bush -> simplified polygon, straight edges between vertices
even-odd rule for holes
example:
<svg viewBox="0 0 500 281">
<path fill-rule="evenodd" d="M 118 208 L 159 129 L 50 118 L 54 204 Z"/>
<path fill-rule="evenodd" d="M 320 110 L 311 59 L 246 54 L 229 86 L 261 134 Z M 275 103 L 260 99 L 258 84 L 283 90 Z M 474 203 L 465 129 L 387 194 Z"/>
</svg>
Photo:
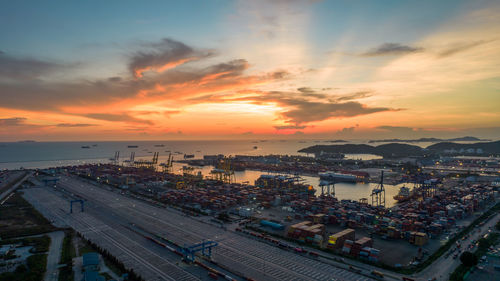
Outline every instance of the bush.
<svg viewBox="0 0 500 281">
<path fill-rule="evenodd" d="M 463 265 L 467 267 L 471 267 L 477 265 L 478 261 L 478 257 L 474 254 L 468 251 L 465 251 L 460 257 L 460 259 Z"/>
</svg>

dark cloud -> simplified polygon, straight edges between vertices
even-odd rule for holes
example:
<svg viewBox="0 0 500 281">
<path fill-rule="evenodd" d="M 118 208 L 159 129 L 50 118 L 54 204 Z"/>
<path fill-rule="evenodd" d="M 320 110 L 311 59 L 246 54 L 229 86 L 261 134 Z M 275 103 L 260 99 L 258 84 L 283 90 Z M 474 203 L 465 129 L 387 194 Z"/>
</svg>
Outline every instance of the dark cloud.
<svg viewBox="0 0 500 281">
<path fill-rule="evenodd" d="M 22 126 L 27 124 L 25 123 L 27 119 L 23 117 L 14 117 L 12 118 L 8 118 L 0 119 L 0 125 L 3 126 Z"/>
<path fill-rule="evenodd" d="M 10 56 L 3 52 L 0 52 L 0 79 L 4 78 L 17 80 L 28 79 L 34 79 L 38 78 L 43 75 L 68 67 L 67 65 L 46 61 L 30 58 L 18 58 Z"/>
<path fill-rule="evenodd" d="M 378 129 L 390 132 L 399 133 L 411 133 L 415 132 L 416 129 L 412 128 L 412 127 L 394 126 L 384 125 L 386 126 L 379 126 L 375 128 Z"/>
<path fill-rule="evenodd" d="M 324 102 L 313 102 L 301 100 L 288 100 L 283 103 L 294 108 L 283 113 L 282 116 L 286 118 L 288 122 L 297 124 L 317 121 L 321 121 L 335 117 L 351 117 L 386 111 L 391 111 L 391 109 L 386 107 L 369 107 L 357 102 L 334 103 Z"/>
<path fill-rule="evenodd" d="M 357 92 L 349 94 L 335 98 L 336 101 L 340 102 L 345 101 L 349 101 L 353 100 L 367 97 L 371 96 L 372 91 L 359 91 L 361 92 Z"/>
<path fill-rule="evenodd" d="M 168 38 L 164 38 L 159 42 L 144 44 L 142 45 L 149 49 L 137 52 L 132 56 L 129 64 L 129 68 L 132 74 L 136 77 L 142 76 L 143 71 L 155 69 L 160 69 L 170 64 L 174 65 L 179 64 L 209 56 L 212 53 L 195 50 L 191 47 L 181 42 Z"/>
<path fill-rule="evenodd" d="M 454 44 L 449 46 L 444 50 L 438 53 L 438 57 L 442 58 L 450 56 L 460 52 L 465 51 L 484 44 L 491 42 L 492 40 L 488 41 L 484 40 L 479 40 L 481 41 L 467 42 L 463 42 Z"/>
<path fill-rule="evenodd" d="M 206 68 L 202 71 L 202 75 L 219 74 L 216 78 L 220 79 L 237 76 L 241 75 L 249 66 L 248 62 L 244 59 L 238 59 L 223 63 L 217 64 Z"/>
<path fill-rule="evenodd" d="M 48 82 L 38 81 L 26 81 L 22 83 L 0 83 L 0 88 L 1 106 L 5 107 L 34 110 L 49 111 L 59 111 L 61 106 L 78 106 L 107 103 L 112 100 L 123 99 L 135 96 L 140 89 L 153 87 L 154 83 L 142 81 L 124 81 L 119 83 L 99 80 L 97 81 L 79 81 L 67 83 Z"/>
<path fill-rule="evenodd" d="M 117 114 L 97 113 L 94 113 L 90 114 L 86 114 L 83 116 L 90 118 L 100 120 L 116 122 L 138 123 L 146 124 L 150 125 L 154 124 L 151 121 L 143 119 L 139 119 L 125 113 Z"/>
<path fill-rule="evenodd" d="M 341 130 L 336 133 L 338 134 L 347 135 L 352 134 L 357 127 L 358 126 L 354 127 L 355 126 L 351 127 L 346 127 Z"/>
<path fill-rule="evenodd" d="M 277 130 L 299 130 L 307 128 L 309 126 L 301 125 L 284 125 L 280 126 L 275 126 L 273 127 Z"/>
<path fill-rule="evenodd" d="M 290 73 L 288 71 L 284 70 L 280 70 L 272 73 L 269 75 L 274 79 L 284 79 L 289 77 L 290 75 Z"/>
<path fill-rule="evenodd" d="M 95 124 L 78 123 L 77 123 L 60 123 L 55 126 L 60 127 L 85 127 L 98 126 Z"/>
<path fill-rule="evenodd" d="M 423 48 L 419 47 L 415 47 L 404 45 L 397 43 L 385 43 L 377 47 L 371 49 L 366 52 L 360 54 L 360 56 L 371 57 L 377 56 L 396 55 L 402 55 L 406 54 L 419 52 L 423 51 Z"/>
<path fill-rule="evenodd" d="M 333 118 L 351 117 L 386 111 L 393 111 L 398 110 L 385 107 L 369 107 L 357 102 L 352 101 L 346 102 L 338 102 L 327 99 L 321 100 L 308 98 L 303 96 L 303 92 L 286 92 L 273 91 L 269 92 L 261 92 L 257 95 L 243 98 L 237 98 L 232 100 L 243 100 L 259 104 L 263 104 L 272 102 L 286 108 L 281 114 L 282 118 L 288 123 L 298 125 L 311 122 L 327 120 Z"/>
</svg>

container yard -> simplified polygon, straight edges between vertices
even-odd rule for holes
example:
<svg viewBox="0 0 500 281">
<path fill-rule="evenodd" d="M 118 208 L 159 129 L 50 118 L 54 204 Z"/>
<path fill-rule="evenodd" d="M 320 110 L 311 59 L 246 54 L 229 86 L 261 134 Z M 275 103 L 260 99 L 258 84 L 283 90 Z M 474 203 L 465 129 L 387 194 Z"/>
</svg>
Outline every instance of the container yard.
<svg viewBox="0 0 500 281">
<path fill-rule="evenodd" d="M 208 216 L 227 227 L 244 219 L 251 219 L 246 226 L 307 246 L 319 248 L 323 251 L 376 264 L 382 263 L 395 267 L 413 267 L 439 248 L 446 241 L 475 218 L 477 213 L 491 206 L 498 200 L 499 193 L 496 187 L 483 184 L 472 184 L 442 177 L 429 178 L 432 175 L 420 175 L 421 184 L 415 184 L 412 191 L 413 197 L 390 208 L 368 204 L 368 201 L 338 200 L 332 195 L 316 196 L 312 187 L 302 183 L 299 176 L 263 174 L 254 184 L 226 182 L 187 173 L 180 175 L 139 167 L 108 165 L 67 166 L 65 170 L 76 175 L 118 188 L 124 192 L 178 208 L 193 216 Z M 392 251 L 396 247 L 399 251 Z"/>
<path fill-rule="evenodd" d="M 34 187 L 54 186 L 56 192 L 72 192 L 73 201 L 85 203 L 93 198 L 67 184 L 80 181 L 85 186 L 94 186 L 90 190 L 102 189 L 110 191 L 108 204 L 114 198 L 121 201 L 128 197 L 135 202 L 123 210 L 124 219 L 133 221 L 132 230 L 157 244 L 176 251 L 179 256 L 187 250 L 179 242 L 197 243 L 209 239 L 220 249 L 227 247 L 223 233 L 231 233 L 245 239 L 256 240 L 254 245 L 245 251 L 255 251 L 263 243 L 295 256 L 332 263 L 340 270 L 346 270 L 355 275 L 351 278 L 356 281 L 359 276 L 382 278 L 384 269 L 399 270 L 415 270 L 441 248 L 499 201 L 499 188 L 495 181 L 473 180 L 468 177 L 452 176 L 436 170 L 424 174 L 417 166 L 402 165 L 384 160 L 371 160 L 356 166 L 350 162 L 344 162 L 348 167 L 339 168 L 336 161 L 343 160 L 330 158 L 312 161 L 307 157 L 274 156 L 230 157 L 219 155 L 203 158 L 203 163 L 214 167 L 205 175 L 191 166 L 184 166 L 174 174 L 171 156 L 167 164 L 159 163 L 156 152 L 151 160 L 130 160 L 120 165 L 116 158 L 109 164 L 92 164 L 45 169 L 35 171 Z M 182 216 L 179 227 L 189 227 L 181 222 L 189 218 L 210 227 L 214 231 L 206 237 L 197 233 L 198 240 L 186 239 L 181 235 L 172 240 L 165 231 L 159 234 L 156 226 L 133 219 L 127 213 L 137 207 L 138 202 L 169 209 Z M 279 170 L 295 161 L 309 166 L 309 172 L 317 172 L 318 186 L 314 187 L 304 180 L 300 173 L 263 173 L 253 182 L 235 182 L 234 170 L 251 167 L 256 163 L 261 163 L 263 169 L 272 166 Z M 367 180 L 375 183 L 370 197 L 357 200 L 337 199 L 335 189 L 337 182 L 345 180 L 356 182 Z M 263 272 L 234 263 L 235 258 L 222 254 L 215 266 L 238 278 L 243 267 L 254 277 Z M 385 195 L 386 174 L 391 182 L 405 182 L 404 192 L 394 206 L 386 204 Z M 290 274 L 275 271 L 277 279 L 302 275 L 302 271 Z M 155 209 L 147 219 L 154 219 L 161 211 Z M 457 240 L 453 245 L 454 251 L 460 251 L 461 243 Z M 30 199 L 35 200 L 35 193 L 30 193 Z M 198 261 L 193 254 L 188 260 Z M 170 223 L 160 223 L 167 229 Z M 186 162 L 201 161 L 188 158 Z M 314 170 L 323 164 L 325 169 Z M 92 204 L 106 204 L 97 200 Z M 99 214 L 91 211 L 97 220 Z M 63 185 L 57 182 L 64 178 Z M 189 231 L 184 235 L 193 235 Z M 67 221 L 63 222 L 78 227 Z"/>
</svg>

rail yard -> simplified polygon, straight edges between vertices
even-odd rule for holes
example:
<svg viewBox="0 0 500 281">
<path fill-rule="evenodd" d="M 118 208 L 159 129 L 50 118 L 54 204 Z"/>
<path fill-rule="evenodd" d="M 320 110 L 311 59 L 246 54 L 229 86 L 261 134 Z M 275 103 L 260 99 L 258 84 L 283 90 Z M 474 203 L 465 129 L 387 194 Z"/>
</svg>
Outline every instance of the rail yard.
<svg viewBox="0 0 500 281">
<path fill-rule="evenodd" d="M 148 280 L 189 280 L 198 279 L 197 275 L 189 270 L 175 265 L 175 262 L 158 253 L 158 247 L 128 229 L 134 226 L 139 227 L 150 234 L 168 239 L 179 245 L 196 243 L 204 239 L 218 241 L 219 245 L 214 252 L 212 259 L 223 266 L 249 278 L 257 280 L 367 280 L 371 278 L 310 258 L 301 256 L 242 236 L 214 225 L 188 217 L 177 211 L 153 206 L 143 202 L 71 177 L 61 177 L 57 190 L 45 189 L 30 189 L 25 191 L 25 197 L 44 214 L 60 224 L 67 224 L 102 247 L 109 248 L 112 253 L 124 261 L 124 263 L 134 268 Z M 67 193 L 76 198 L 85 199 L 85 212 L 69 214 Z"/>
</svg>

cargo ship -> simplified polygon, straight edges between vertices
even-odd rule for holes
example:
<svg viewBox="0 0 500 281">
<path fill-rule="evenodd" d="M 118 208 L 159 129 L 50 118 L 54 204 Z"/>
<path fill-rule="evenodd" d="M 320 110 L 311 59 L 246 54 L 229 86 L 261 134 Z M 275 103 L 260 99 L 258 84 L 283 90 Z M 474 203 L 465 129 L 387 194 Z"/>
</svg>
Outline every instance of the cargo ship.
<svg viewBox="0 0 500 281">
<path fill-rule="evenodd" d="M 404 186 L 402 186 L 399 191 L 398 194 L 393 197 L 395 200 L 401 203 L 402 202 L 408 201 L 412 197 L 412 193 L 408 187 Z"/>
<path fill-rule="evenodd" d="M 136 145 L 129 145 L 128 148 L 138 148 L 138 146 Z"/>
<path fill-rule="evenodd" d="M 322 180 L 332 182 L 350 182 L 354 183 L 358 181 L 358 179 L 356 175 L 350 174 L 346 174 L 334 172 L 324 172 L 322 173 L 318 173 L 320 180 Z"/>
</svg>

